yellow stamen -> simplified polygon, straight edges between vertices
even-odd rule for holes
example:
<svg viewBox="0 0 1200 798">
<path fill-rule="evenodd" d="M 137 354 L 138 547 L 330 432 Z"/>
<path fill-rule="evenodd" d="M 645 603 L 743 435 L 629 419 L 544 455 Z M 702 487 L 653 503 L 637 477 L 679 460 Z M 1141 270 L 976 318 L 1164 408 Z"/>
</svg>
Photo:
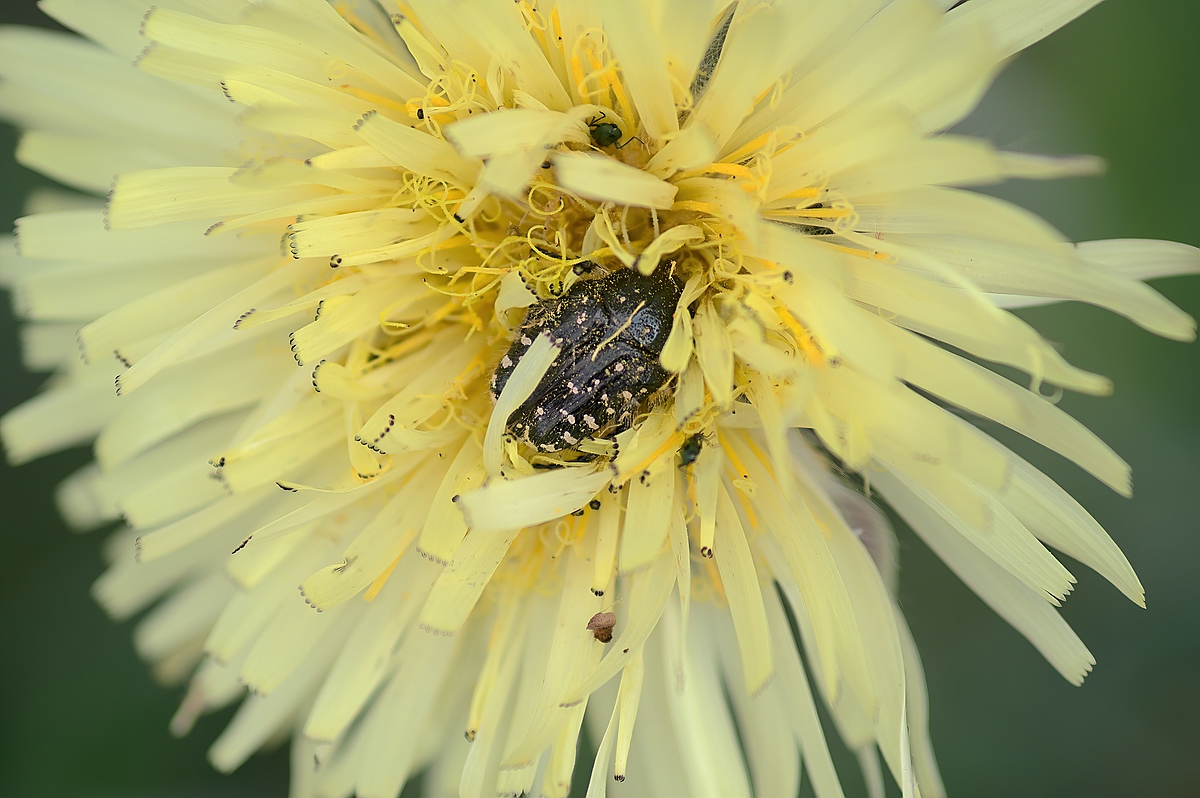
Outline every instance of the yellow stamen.
<svg viewBox="0 0 1200 798">
<path fill-rule="evenodd" d="M 343 92 L 376 105 L 407 115 L 409 115 L 408 105 L 395 100 L 390 99 L 358 87 L 348 84 L 343 84 L 338 87 Z"/>
<path fill-rule="evenodd" d="M 663 455 L 670 451 L 677 450 L 685 438 L 684 434 L 677 430 L 649 455 L 640 462 L 617 476 L 615 483 L 621 484 L 629 480 L 632 476 L 641 472 Z"/>
<path fill-rule="evenodd" d="M 760 135 L 741 147 L 733 153 L 726 157 L 727 162 L 738 162 L 752 155 L 764 147 L 776 133 L 772 131 Z"/>
<path fill-rule="evenodd" d="M 719 443 L 740 478 L 748 480 L 750 479 L 749 473 L 733 449 L 729 444 L 727 439 L 723 433 L 718 431 L 717 435 Z"/>
<path fill-rule="evenodd" d="M 433 115 L 428 109 L 429 106 L 444 107 L 449 105 L 449 101 L 440 96 L 432 94 L 428 94 L 418 100 L 409 100 L 404 106 L 404 111 L 410 118 L 421 119 L 427 119 Z M 445 114 L 438 114 L 442 116 L 450 116 Z"/>
<path fill-rule="evenodd" d="M 743 440 L 754 455 L 764 467 L 769 475 L 773 478 L 775 478 L 773 463 L 772 459 L 766 454 L 752 437 L 746 436 Z"/>
<path fill-rule="evenodd" d="M 756 181 L 760 178 L 747 166 L 735 163 L 713 163 L 706 166 L 694 169 L 681 173 L 680 178 L 694 177 L 706 174 L 722 174 Z"/>
<path fill-rule="evenodd" d="M 457 395 L 461 400 L 469 398 L 465 389 L 467 385 L 482 373 L 488 363 L 487 352 L 478 352 L 453 381 L 451 387 L 444 396 L 449 400 Z"/>
<path fill-rule="evenodd" d="M 586 76 L 584 72 L 582 62 L 578 55 L 573 51 L 570 57 L 570 63 L 572 75 L 574 79 L 577 91 L 580 96 L 582 104 L 592 104 L 591 95 L 586 86 Z"/>
<path fill-rule="evenodd" d="M 424 347 L 432 337 L 432 333 L 426 330 L 416 334 L 384 350 L 369 350 L 373 353 L 379 355 L 376 359 L 364 364 L 361 368 L 361 374 L 364 375 L 413 351 Z M 365 355 L 368 350 L 363 350 Z"/>
<path fill-rule="evenodd" d="M 778 199 L 814 199 L 819 197 L 824 189 L 816 187 L 811 187 L 794 191 L 784 195 Z"/>
<path fill-rule="evenodd" d="M 750 481 L 749 473 L 723 434 L 718 431 L 718 440 L 724 452 L 739 478 L 745 481 Z M 741 490 L 737 490 L 735 493 L 741 505 L 752 528 L 758 529 L 758 521 L 748 497 Z"/>
<path fill-rule="evenodd" d="M 823 245 L 831 248 L 843 253 L 870 260 L 887 261 L 893 257 L 886 253 L 875 250 L 865 250 L 824 242 L 817 242 Z"/>
<path fill-rule="evenodd" d="M 590 45 L 587 49 L 587 56 L 595 76 L 599 81 L 602 88 L 607 88 L 611 90 L 620 109 L 620 114 L 627 130 L 634 126 L 634 117 L 632 107 L 621 83 L 617 78 L 615 67 L 611 62 L 606 68 Z"/>
<path fill-rule="evenodd" d="M 740 490 L 735 492 L 746 515 L 746 519 L 751 528 L 757 531 L 759 528 L 759 523 L 749 496 Z"/>
<path fill-rule="evenodd" d="M 751 105 L 751 108 L 757 107 L 766 97 L 776 91 L 778 80 L 760 93 L 753 101 Z"/>
<path fill-rule="evenodd" d="M 547 217 L 558 214 L 566 208 L 566 201 L 556 187 L 548 184 L 538 183 L 531 186 L 527 195 L 527 202 L 531 212 L 538 216 Z M 557 201 L 557 206 L 552 210 L 545 210 L 538 208 L 534 198 L 535 192 L 542 191 L 552 195 L 553 199 Z"/>
<path fill-rule="evenodd" d="M 815 345 L 815 341 L 810 332 L 799 323 L 787 308 L 777 305 L 776 310 L 784 323 L 792 332 L 797 344 L 808 359 L 811 364 L 819 366 L 824 365 L 825 359 L 822 351 Z"/>
<path fill-rule="evenodd" d="M 763 210 L 764 215 L 795 218 L 836 219 L 849 217 L 853 215 L 853 209 L 849 208 L 799 208 L 795 209 Z"/>
<path fill-rule="evenodd" d="M 376 597 L 386 583 L 391 574 L 398 564 L 403 555 L 396 558 L 371 584 L 365 592 L 363 597 L 365 601 L 370 602 Z"/>
<path fill-rule="evenodd" d="M 485 267 L 465 266 L 460 269 L 459 274 L 466 273 L 505 275 L 509 273 L 510 269 L 508 268 Z"/>
<path fill-rule="evenodd" d="M 339 1 L 334 4 L 334 8 L 336 12 L 361 34 L 381 45 L 386 47 L 390 46 L 373 28 L 364 21 L 349 8 L 346 3 Z"/>
<path fill-rule="evenodd" d="M 802 138 L 803 134 L 793 129 L 781 128 L 762 134 L 741 147 L 732 154 L 725 156 L 724 161 L 734 163 L 742 161 L 761 151 L 772 156 L 780 154 L 790 148 L 794 142 Z M 778 143 L 781 137 L 786 137 L 782 143 Z"/>
<path fill-rule="evenodd" d="M 551 11 L 551 28 L 560 52 L 566 58 L 564 39 L 562 33 L 561 21 L 557 3 Z"/>
<path fill-rule="evenodd" d="M 537 12 L 530 4 L 527 0 L 519 0 L 518 5 L 523 17 L 526 32 L 535 31 L 540 34 L 544 34 L 545 28 L 545 24 L 539 17 Z M 541 35 L 542 42 L 544 46 L 544 35 Z"/>
</svg>

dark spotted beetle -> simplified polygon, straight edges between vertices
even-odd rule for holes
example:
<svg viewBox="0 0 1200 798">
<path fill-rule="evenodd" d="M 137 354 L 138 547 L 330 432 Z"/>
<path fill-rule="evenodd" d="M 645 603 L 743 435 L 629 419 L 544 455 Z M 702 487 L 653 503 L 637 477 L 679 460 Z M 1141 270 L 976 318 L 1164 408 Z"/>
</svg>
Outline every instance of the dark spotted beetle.
<svg viewBox="0 0 1200 798">
<path fill-rule="evenodd" d="M 601 278 L 579 281 L 561 297 L 534 305 L 491 380 L 492 397 L 498 397 L 518 362 L 539 334 L 546 331 L 562 349 L 528 399 L 509 418 L 506 431 L 543 452 L 556 452 L 573 447 L 588 437 L 608 437 L 631 428 L 637 409 L 666 383 L 670 376 L 658 361 L 670 332 L 673 313 L 683 290 L 664 265 L 647 277 L 625 268 Z"/>
</svg>

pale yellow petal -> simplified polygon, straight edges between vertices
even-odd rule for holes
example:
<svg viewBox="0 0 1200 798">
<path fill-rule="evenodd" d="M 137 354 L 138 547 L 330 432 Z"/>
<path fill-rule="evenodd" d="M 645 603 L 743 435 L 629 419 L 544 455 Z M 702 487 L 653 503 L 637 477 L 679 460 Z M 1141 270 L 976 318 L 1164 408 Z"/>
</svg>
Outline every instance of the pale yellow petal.
<svg viewBox="0 0 1200 798">
<path fill-rule="evenodd" d="M 757 696 L 774 674 L 770 637 L 763 608 L 758 577 L 744 531 L 724 485 L 720 483 L 718 490 L 716 536 L 714 541 L 715 557 L 732 618 L 742 656 L 742 667 L 746 695 Z"/>
<path fill-rule="evenodd" d="M 663 210 L 670 209 L 677 191 L 675 187 L 646 172 L 627 165 L 605 155 L 580 153 L 574 154 L 558 153 L 552 158 L 558 183 L 565 188 L 589 199 Z"/>
</svg>

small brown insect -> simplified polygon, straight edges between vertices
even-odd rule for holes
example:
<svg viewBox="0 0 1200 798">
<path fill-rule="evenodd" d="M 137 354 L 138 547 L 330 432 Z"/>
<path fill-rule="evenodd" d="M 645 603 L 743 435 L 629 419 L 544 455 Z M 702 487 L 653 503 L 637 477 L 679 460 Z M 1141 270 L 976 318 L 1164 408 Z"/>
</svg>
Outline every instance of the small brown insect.
<svg viewBox="0 0 1200 798">
<path fill-rule="evenodd" d="M 613 634 L 613 629 L 616 623 L 616 617 L 614 613 L 610 612 L 601 612 L 594 615 L 589 621 L 586 628 L 592 632 L 595 639 L 603 643 L 608 643 L 612 640 Z"/>
</svg>

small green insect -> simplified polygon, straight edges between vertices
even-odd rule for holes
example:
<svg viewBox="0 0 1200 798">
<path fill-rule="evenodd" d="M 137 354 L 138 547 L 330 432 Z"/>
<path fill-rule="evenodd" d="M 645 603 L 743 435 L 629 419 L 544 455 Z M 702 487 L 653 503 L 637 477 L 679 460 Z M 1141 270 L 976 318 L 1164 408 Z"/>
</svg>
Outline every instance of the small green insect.
<svg viewBox="0 0 1200 798">
<path fill-rule="evenodd" d="M 680 468 L 686 468 L 694 463 L 697 459 L 702 449 L 704 440 L 704 436 L 702 432 L 697 432 L 686 439 L 680 448 Z"/>
<path fill-rule="evenodd" d="M 645 148 L 645 142 L 635 136 L 631 137 L 623 144 L 616 144 L 624 135 L 620 127 L 614 123 L 597 121 L 604 119 L 606 115 L 602 114 L 588 121 L 589 133 L 596 146 L 601 148 L 616 145 L 616 149 L 620 150 L 636 141 Z"/>
<path fill-rule="evenodd" d="M 588 121 L 589 134 L 597 147 L 606 147 L 616 144 L 623 137 L 623 133 L 619 126 L 610 122 L 599 122 L 606 116 L 602 113 Z"/>
</svg>

